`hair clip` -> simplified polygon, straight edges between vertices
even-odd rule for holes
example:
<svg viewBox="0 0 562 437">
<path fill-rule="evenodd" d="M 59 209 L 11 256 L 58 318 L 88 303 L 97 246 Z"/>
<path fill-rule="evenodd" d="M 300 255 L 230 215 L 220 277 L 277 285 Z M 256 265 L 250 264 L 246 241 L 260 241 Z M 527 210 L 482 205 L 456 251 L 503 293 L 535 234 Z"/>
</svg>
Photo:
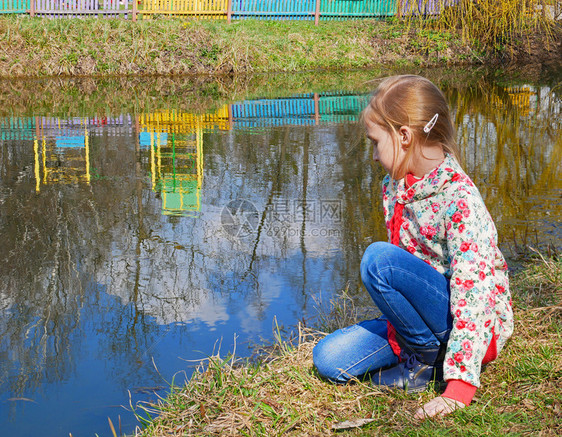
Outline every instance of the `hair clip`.
<svg viewBox="0 0 562 437">
<path fill-rule="evenodd" d="M 438 113 L 436 113 L 431 119 L 424 127 L 423 130 L 425 133 L 429 133 L 436 123 L 438 119 Z"/>
</svg>

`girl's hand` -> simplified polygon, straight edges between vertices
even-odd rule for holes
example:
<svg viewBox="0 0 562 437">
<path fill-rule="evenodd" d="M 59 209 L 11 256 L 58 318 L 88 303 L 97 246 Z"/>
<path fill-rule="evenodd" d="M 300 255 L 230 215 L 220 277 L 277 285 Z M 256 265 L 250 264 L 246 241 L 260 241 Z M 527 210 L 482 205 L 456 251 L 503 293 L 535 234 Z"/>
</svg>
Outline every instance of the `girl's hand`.
<svg viewBox="0 0 562 437">
<path fill-rule="evenodd" d="M 464 408 L 465 404 L 461 402 L 452 399 L 439 396 L 426 403 L 424 406 L 418 409 L 414 416 L 415 419 L 421 420 L 427 418 L 438 416 L 441 417 L 449 414 L 457 409 Z"/>
</svg>

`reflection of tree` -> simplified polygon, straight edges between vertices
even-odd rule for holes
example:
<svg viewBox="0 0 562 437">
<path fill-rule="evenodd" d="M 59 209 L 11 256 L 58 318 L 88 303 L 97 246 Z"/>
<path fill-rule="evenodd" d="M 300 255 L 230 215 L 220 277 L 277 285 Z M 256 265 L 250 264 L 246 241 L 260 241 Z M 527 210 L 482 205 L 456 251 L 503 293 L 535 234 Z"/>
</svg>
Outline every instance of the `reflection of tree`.
<svg viewBox="0 0 562 437">
<path fill-rule="evenodd" d="M 482 81 L 478 85 L 464 89 L 449 90 L 448 95 L 456 113 L 456 121 L 459 133 L 459 142 L 467 168 L 482 192 L 492 213 L 500 226 L 500 233 L 504 240 L 513 238 L 511 231 L 520 236 L 529 225 L 538 232 L 543 243 L 547 243 L 548 222 L 544 221 L 547 211 L 556 211 L 559 200 L 546 194 L 561 186 L 559 176 L 562 154 L 560 127 L 561 103 L 550 88 L 529 86 L 505 87 Z"/>
<path fill-rule="evenodd" d="M 72 214 L 71 197 L 58 190 L 49 190 L 34 202 L 25 194 L 21 192 L 6 199 L 3 208 L 5 221 L 0 229 L 3 248 L 0 263 L 0 288 L 3 292 L 4 304 L 8 306 L 0 319 L 1 326 L 0 339 L 0 351 L 11 354 L 11 360 L 3 360 L 0 377 L 2 382 L 8 384 L 11 390 L 20 393 L 26 388 L 37 386 L 41 380 L 60 380 L 67 375 L 72 366 L 73 359 L 69 353 L 70 335 L 77 327 L 79 311 L 84 293 L 82 277 L 76 269 L 77 261 L 71 241 L 80 227 L 79 223 L 66 220 Z M 17 364 L 21 367 L 14 373 L 9 367 Z M 19 374 L 16 378 L 7 379 L 10 374 Z M 14 187 L 17 192 L 24 187 Z"/>
</svg>

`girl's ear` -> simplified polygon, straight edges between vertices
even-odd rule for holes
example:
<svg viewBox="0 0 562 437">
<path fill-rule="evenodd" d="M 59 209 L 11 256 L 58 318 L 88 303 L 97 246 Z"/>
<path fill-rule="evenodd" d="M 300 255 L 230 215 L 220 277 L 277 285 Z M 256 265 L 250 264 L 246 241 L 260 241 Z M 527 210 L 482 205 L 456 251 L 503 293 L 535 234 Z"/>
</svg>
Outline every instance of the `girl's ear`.
<svg viewBox="0 0 562 437">
<path fill-rule="evenodd" d="M 411 129 L 407 126 L 401 126 L 398 132 L 399 139 L 401 147 L 408 149 L 412 143 L 413 139 L 413 133 Z"/>
</svg>

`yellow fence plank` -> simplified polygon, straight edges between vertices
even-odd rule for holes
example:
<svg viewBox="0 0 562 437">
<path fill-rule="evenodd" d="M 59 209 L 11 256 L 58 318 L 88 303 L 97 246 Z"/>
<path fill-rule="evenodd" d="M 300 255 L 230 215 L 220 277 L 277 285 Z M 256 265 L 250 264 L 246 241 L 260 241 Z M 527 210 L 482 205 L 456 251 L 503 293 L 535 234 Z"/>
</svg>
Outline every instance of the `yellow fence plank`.
<svg viewBox="0 0 562 437">
<path fill-rule="evenodd" d="M 192 18 L 209 19 L 226 19 L 228 4 L 228 0 L 143 0 L 138 11 L 144 16 L 159 15 L 173 15 L 188 16 Z"/>
</svg>

